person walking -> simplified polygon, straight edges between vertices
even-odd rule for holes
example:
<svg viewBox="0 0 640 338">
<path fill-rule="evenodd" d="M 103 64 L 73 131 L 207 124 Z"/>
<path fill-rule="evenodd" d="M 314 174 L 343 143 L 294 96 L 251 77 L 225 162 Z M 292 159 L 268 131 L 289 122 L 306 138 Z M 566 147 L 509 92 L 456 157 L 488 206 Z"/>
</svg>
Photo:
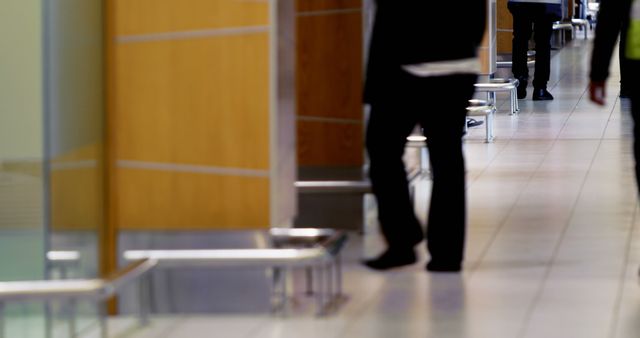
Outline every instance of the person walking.
<svg viewBox="0 0 640 338">
<path fill-rule="evenodd" d="M 621 75 L 624 79 L 623 88 L 631 103 L 631 114 L 633 121 L 634 152 L 636 183 L 640 182 L 640 167 L 638 163 L 640 159 L 640 83 L 634 78 L 636 74 L 640 74 L 640 0 L 601 0 L 600 4 L 594 44 L 592 52 L 589 91 L 590 99 L 600 105 L 604 105 L 606 95 L 605 84 L 609 74 L 609 69 L 616 41 L 620 35 L 621 47 L 620 55 L 624 62 L 620 69 Z"/>
<path fill-rule="evenodd" d="M 380 256 L 363 261 L 365 265 L 376 270 L 384 270 L 416 263 L 415 246 L 423 240 L 424 234 L 415 214 L 409 193 L 406 169 L 402 158 L 407 138 L 418 124 L 427 138 L 433 181 L 426 236 L 427 244 L 431 258 L 426 268 L 430 271 L 460 271 L 463 262 L 466 218 L 465 171 L 462 145 L 468 100 L 472 97 L 480 66 L 476 53 L 484 34 L 486 17 L 486 0 L 470 0 L 464 2 L 466 8 L 460 11 L 460 3 L 451 1 L 417 1 L 377 0 L 366 74 L 364 101 L 371 107 L 366 134 L 366 146 L 370 162 L 369 174 L 378 209 L 378 219 L 388 247 Z M 456 15 L 456 22 L 465 22 L 465 29 L 450 28 L 450 16 L 442 14 Z"/>
<path fill-rule="evenodd" d="M 551 47 L 550 42 L 553 29 L 553 22 L 560 20 L 562 16 L 561 0 L 509 0 L 507 6 L 513 17 L 512 64 L 512 74 L 519 82 L 517 89 L 517 99 L 524 99 L 527 95 L 526 91 L 529 81 L 529 71 L 527 63 L 527 54 L 529 47 L 529 41 L 533 33 L 535 44 L 535 70 L 533 82 L 534 91 L 532 96 L 532 100 L 553 100 L 554 98 L 547 88 L 550 75 L 550 65 Z"/>
</svg>

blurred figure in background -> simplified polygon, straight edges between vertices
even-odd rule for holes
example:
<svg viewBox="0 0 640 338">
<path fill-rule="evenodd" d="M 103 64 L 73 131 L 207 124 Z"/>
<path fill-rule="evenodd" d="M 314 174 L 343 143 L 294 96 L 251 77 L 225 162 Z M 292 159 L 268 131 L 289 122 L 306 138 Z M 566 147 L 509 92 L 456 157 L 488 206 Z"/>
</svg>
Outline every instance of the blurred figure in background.
<svg viewBox="0 0 640 338">
<path fill-rule="evenodd" d="M 514 76 L 519 82 L 517 93 L 518 99 L 526 98 L 526 90 L 529 78 L 529 70 L 527 64 L 527 54 L 530 40 L 533 33 L 535 44 L 535 72 L 533 82 L 534 91 L 532 96 L 532 100 L 551 100 L 555 98 L 547 91 L 547 85 L 550 75 L 550 63 L 551 47 L 550 43 L 552 32 L 553 22 L 561 19 L 562 15 L 561 0 L 509 0 L 507 6 L 513 17 L 512 64 L 512 71 Z"/>
<path fill-rule="evenodd" d="M 640 159 L 640 86 L 639 81 L 636 77 L 640 72 L 640 0 L 601 0 L 599 11 L 591 63 L 590 81 L 590 99 L 597 104 L 604 105 L 606 96 L 605 83 L 609 75 L 609 69 L 612 56 L 619 34 L 621 40 L 620 49 L 620 55 L 623 59 L 621 63 L 621 78 L 625 78 L 621 90 L 631 99 L 631 113 L 634 123 L 633 131 L 634 139 L 634 155 L 636 162 L 635 170 L 637 183 L 640 182 L 640 169 L 638 163 Z"/>
<path fill-rule="evenodd" d="M 426 237 L 431 259 L 426 268 L 431 271 L 460 271 L 463 259 L 466 219 L 465 173 L 462 143 L 468 100 L 474 95 L 474 87 L 480 67 L 476 52 L 485 32 L 486 0 L 466 0 L 462 11 L 460 1 L 419 1 L 377 0 L 366 75 L 365 102 L 372 106 L 367 128 L 366 145 L 370 161 L 370 175 L 373 191 L 377 201 L 380 226 L 388 247 L 379 257 L 364 262 L 370 269 L 383 270 L 416 263 L 414 247 L 422 241 L 424 236 L 421 226 L 416 218 L 409 194 L 407 176 L 402 158 L 407 138 L 419 123 L 426 137 L 432 170 L 433 182 Z M 464 23 L 464 30 L 450 26 L 453 15 L 456 22 Z"/>
</svg>

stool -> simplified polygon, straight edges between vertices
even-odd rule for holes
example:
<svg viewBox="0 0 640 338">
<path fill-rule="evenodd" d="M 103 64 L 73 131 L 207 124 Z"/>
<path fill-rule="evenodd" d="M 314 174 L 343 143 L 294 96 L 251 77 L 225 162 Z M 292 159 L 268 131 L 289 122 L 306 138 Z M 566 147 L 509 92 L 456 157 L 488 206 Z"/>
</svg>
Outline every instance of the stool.
<svg viewBox="0 0 640 338">
<path fill-rule="evenodd" d="M 552 28 L 555 34 L 559 35 L 559 39 L 555 38 L 556 42 L 559 42 L 559 46 L 555 46 L 556 49 L 561 47 L 564 46 L 565 42 L 565 36 L 564 31 L 569 30 L 573 31 L 573 25 L 572 23 L 556 21 L 555 23 L 554 21 Z"/>
<path fill-rule="evenodd" d="M 519 113 L 519 107 L 517 97 L 517 87 L 520 82 L 516 79 L 502 79 L 498 78 L 496 79 L 492 79 L 488 82 L 484 83 L 476 83 L 475 85 L 476 91 L 485 92 L 487 93 L 487 100 L 489 105 L 495 106 L 496 98 L 495 99 L 496 92 L 510 92 L 510 105 L 511 115 Z"/>
<path fill-rule="evenodd" d="M 484 105 L 480 106 L 471 106 L 467 107 L 467 116 L 485 116 L 485 121 L 486 133 L 485 142 L 488 143 L 493 142 L 494 138 L 493 127 L 494 113 L 495 115 L 496 110 L 495 106 L 491 105 Z"/>
<path fill-rule="evenodd" d="M 426 141 L 426 137 L 422 135 L 416 135 L 414 134 L 407 137 L 407 141 L 406 146 L 419 149 L 418 157 L 419 165 L 419 170 L 416 177 L 420 177 L 424 176 L 429 175 L 429 159 L 427 149 Z"/>
<path fill-rule="evenodd" d="M 577 27 L 582 30 L 584 30 L 584 39 L 586 40 L 588 37 L 588 32 L 587 25 L 589 25 L 589 21 L 586 19 L 581 19 L 573 18 L 571 21 L 573 27 Z"/>
</svg>

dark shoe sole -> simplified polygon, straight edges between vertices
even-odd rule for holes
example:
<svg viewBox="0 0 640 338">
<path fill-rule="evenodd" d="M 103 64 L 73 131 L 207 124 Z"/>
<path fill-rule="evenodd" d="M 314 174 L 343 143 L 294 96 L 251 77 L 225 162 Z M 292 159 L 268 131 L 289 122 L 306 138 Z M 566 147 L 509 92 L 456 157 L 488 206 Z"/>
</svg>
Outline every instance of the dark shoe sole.
<svg viewBox="0 0 640 338">
<path fill-rule="evenodd" d="M 426 267 L 427 271 L 434 272 L 449 272 L 453 273 L 462 271 L 461 270 L 461 265 L 459 264 L 448 264 L 434 263 L 433 261 L 428 263 Z"/>
<path fill-rule="evenodd" d="M 418 261 L 415 255 L 411 256 L 401 257 L 390 257 L 384 254 L 379 257 L 374 259 L 367 260 L 363 260 L 362 264 L 374 270 L 382 271 L 414 264 Z"/>
<path fill-rule="evenodd" d="M 554 99 L 553 97 L 533 97 L 532 100 L 535 101 L 550 101 Z"/>
</svg>

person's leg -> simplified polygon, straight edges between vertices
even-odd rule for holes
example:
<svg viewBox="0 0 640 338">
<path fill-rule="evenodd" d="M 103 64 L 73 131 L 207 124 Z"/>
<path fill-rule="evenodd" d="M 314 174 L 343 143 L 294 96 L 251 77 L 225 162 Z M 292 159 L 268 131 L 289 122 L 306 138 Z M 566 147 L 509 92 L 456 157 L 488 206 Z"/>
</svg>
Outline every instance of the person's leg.
<svg viewBox="0 0 640 338">
<path fill-rule="evenodd" d="M 636 185 L 640 192 L 640 91 L 629 88 L 630 89 L 631 111 L 632 116 L 634 125 L 633 128 L 633 133 L 634 137 L 633 144 L 634 155 L 635 165 L 635 171 Z"/>
<path fill-rule="evenodd" d="M 417 122 L 412 113 L 403 102 L 396 103 L 373 104 L 367 126 L 366 145 L 370 162 L 369 174 L 377 203 L 378 217 L 381 229 L 388 246 L 387 251 L 377 258 L 365 261 L 366 265 L 372 268 L 381 270 L 414 263 L 416 260 L 414 246 L 423 240 L 424 236 L 420 225 L 416 217 L 410 197 L 406 172 L 403 160 L 406 138 L 413 130 Z"/>
<path fill-rule="evenodd" d="M 553 96 L 547 91 L 547 85 L 550 75 L 550 58 L 551 50 L 550 41 L 552 33 L 553 21 L 552 19 L 546 16 L 541 16 L 534 21 L 534 29 L 535 33 L 534 37 L 535 41 L 536 57 L 535 70 L 533 82 L 534 89 L 533 98 L 535 100 L 552 100 Z"/>
<path fill-rule="evenodd" d="M 629 61 L 625 58 L 624 53 L 625 55 L 626 42 L 624 38 L 621 38 L 619 45 L 619 59 L 620 81 L 620 92 L 619 96 L 622 98 L 629 98 L 631 94 L 629 89 L 630 85 L 626 85 L 628 74 L 629 69 L 628 63 Z"/>
<path fill-rule="evenodd" d="M 532 33 L 532 20 L 526 10 L 522 8 L 522 4 L 515 4 L 509 3 L 509 9 L 512 13 L 513 21 L 512 59 L 512 71 L 513 75 L 519 82 L 517 95 L 519 99 L 524 99 L 526 96 L 526 88 L 528 84 L 529 72 L 527 64 L 527 55 L 529 43 Z"/>
<path fill-rule="evenodd" d="M 420 122 L 427 138 L 433 181 L 427 228 L 427 244 L 431 259 L 426 268 L 431 271 L 459 271 L 463 260 L 464 251 L 466 220 L 466 203 L 465 170 L 463 151 L 463 131 L 468 103 L 474 92 L 474 84 L 477 79 L 476 75 L 458 75 L 434 79 L 428 92 L 434 95 L 430 108 L 423 113 Z"/>
</svg>

